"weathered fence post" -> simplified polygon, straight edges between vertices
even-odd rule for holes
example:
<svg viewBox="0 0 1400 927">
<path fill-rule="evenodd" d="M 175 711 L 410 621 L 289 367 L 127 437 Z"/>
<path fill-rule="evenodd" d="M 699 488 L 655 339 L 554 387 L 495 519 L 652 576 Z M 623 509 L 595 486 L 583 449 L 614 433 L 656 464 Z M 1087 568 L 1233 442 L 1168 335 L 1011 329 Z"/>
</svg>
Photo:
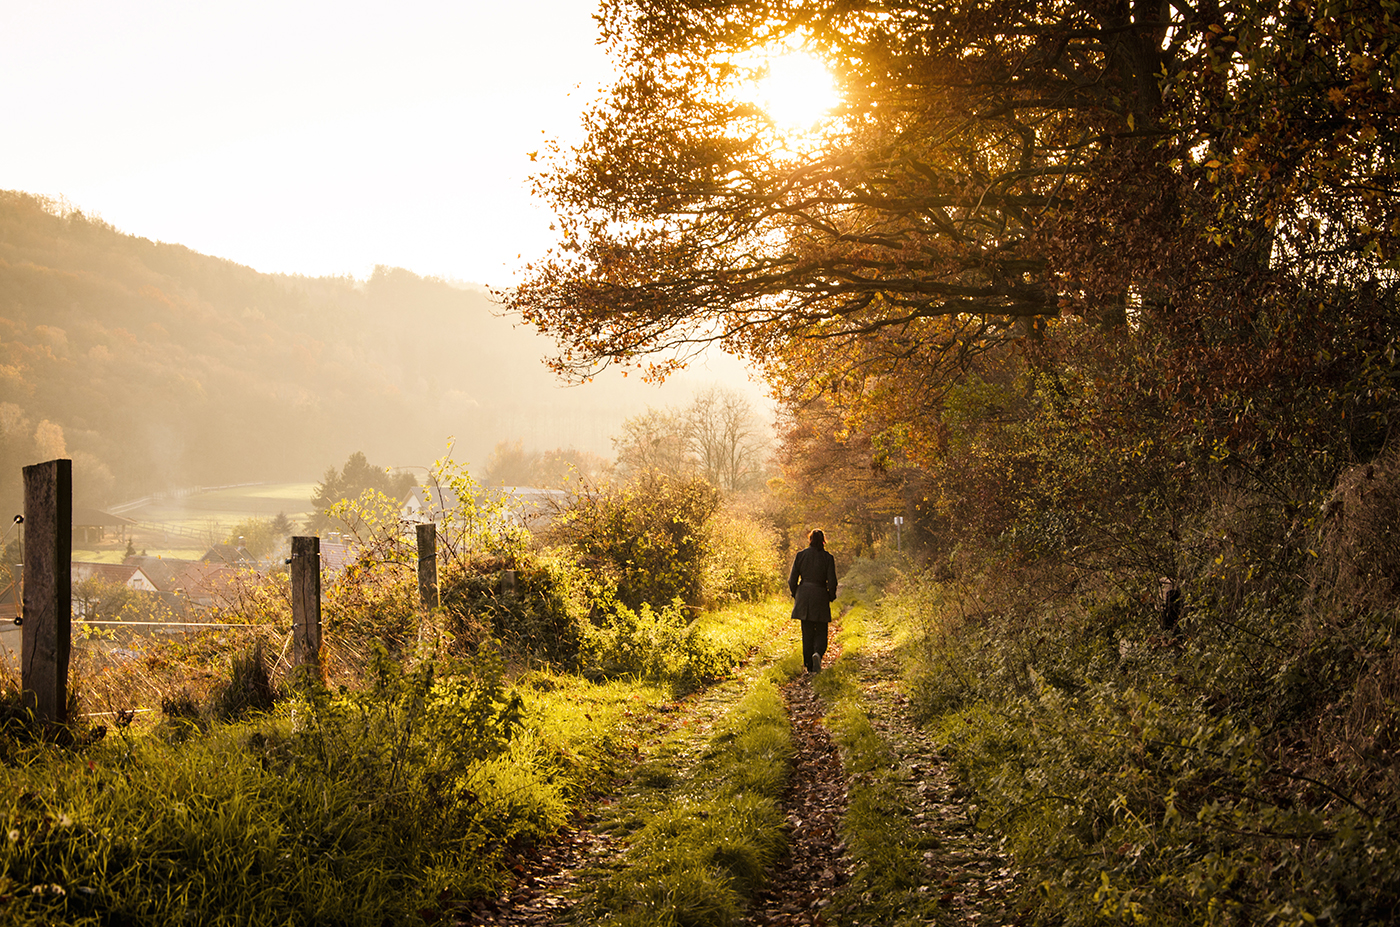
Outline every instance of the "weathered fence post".
<svg viewBox="0 0 1400 927">
<path fill-rule="evenodd" d="M 25 530 L 21 683 L 26 702 L 33 711 L 36 722 L 43 724 L 61 724 L 67 721 L 67 679 L 71 639 L 72 461 L 65 458 L 23 467 Z"/>
<path fill-rule="evenodd" d="M 292 666 L 308 666 L 319 676 L 320 669 L 321 619 L 321 583 L 319 537 L 294 536 L 292 540 L 291 573 L 291 590 L 293 621 Z"/>
<path fill-rule="evenodd" d="M 518 594 L 517 571 L 512 569 L 502 570 L 501 579 L 501 595 L 508 597 L 513 597 Z"/>
<path fill-rule="evenodd" d="M 420 601 L 424 610 L 428 612 L 439 604 L 437 578 L 436 545 L 436 523 L 425 523 L 417 525 L 416 533 L 417 539 L 417 572 Z"/>
</svg>

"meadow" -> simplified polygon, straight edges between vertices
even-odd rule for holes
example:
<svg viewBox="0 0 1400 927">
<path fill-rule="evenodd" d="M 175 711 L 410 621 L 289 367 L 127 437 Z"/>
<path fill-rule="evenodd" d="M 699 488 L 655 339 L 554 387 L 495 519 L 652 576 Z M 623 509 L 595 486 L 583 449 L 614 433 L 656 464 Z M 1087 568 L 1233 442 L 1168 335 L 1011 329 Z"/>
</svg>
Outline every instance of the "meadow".
<svg viewBox="0 0 1400 927">
<path fill-rule="evenodd" d="M 236 525 L 253 519 L 270 520 L 282 513 L 296 525 L 315 511 L 311 499 L 317 484 L 304 482 L 267 482 L 161 495 L 113 507 L 113 512 L 136 523 L 127 530 L 111 532 L 102 543 L 74 548 L 73 557 L 78 561 L 120 563 L 126 555 L 128 538 L 136 551 L 171 559 L 200 559 L 213 545 L 227 541 Z"/>
</svg>

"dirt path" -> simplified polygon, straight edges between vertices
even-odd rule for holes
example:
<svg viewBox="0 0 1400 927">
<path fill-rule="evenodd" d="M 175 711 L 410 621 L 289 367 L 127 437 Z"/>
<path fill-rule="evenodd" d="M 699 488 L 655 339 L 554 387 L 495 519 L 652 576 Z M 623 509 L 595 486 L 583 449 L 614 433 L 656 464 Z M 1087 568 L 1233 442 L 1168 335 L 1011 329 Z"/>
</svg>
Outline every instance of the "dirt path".
<svg viewBox="0 0 1400 927">
<path fill-rule="evenodd" d="M 932 835 L 938 848 L 925 854 L 930 880 L 927 890 L 939 897 L 941 924 L 974 927 L 1008 927 L 1022 923 L 1010 906 L 1016 876 L 1000 854 L 996 839 L 972 826 L 975 813 L 933 741 L 911 721 L 891 640 L 881 627 L 871 621 L 862 653 L 852 655 L 873 727 L 893 750 L 908 797 L 907 812 L 916 827 Z M 827 909 L 836 890 L 850 878 L 852 868 L 840 830 L 851 785 L 844 774 L 839 752 L 821 720 L 827 711 L 805 674 L 783 688 L 792 724 L 795 752 L 794 769 L 785 803 L 790 832 L 789 854 L 776 866 L 769 883 L 753 901 L 745 922 L 752 927 L 819 927 L 839 923 L 868 923 L 854 911 L 835 916 Z M 533 855 L 516 861 L 517 878 L 510 891 L 498 897 L 478 900 L 455 911 L 455 925 L 575 925 L 573 902 L 581 872 L 592 870 L 618 852 L 620 844 L 591 828 L 594 816 L 582 816 L 571 829 Z M 729 680 L 677 703 L 675 709 L 697 729 L 705 729 L 737 701 L 764 665 L 754 663 Z"/>
<path fill-rule="evenodd" d="M 1000 850 L 998 838 L 975 828 L 975 812 L 949 765 L 927 733 L 912 722 L 898 664 L 888 632 L 872 620 L 867 626 L 867 642 L 861 653 L 855 656 L 871 724 L 899 758 L 899 767 L 910 797 L 909 813 L 919 828 L 935 836 L 939 849 L 926 854 L 933 881 L 929 889 L 938 893 L 942 923 L 972 927 L 1021 925 L 1023 921 L 1010 905 L 1018 877 Z"/>
<path fill-rule="evenodd" d="M 850 878 L 850 863 L 844 856 L 845 846 L 839 831 L 846 807 L 848 786 L 838 749 L 822 722 L 825 710 L 805 674 L 783 688 L 791 721 L 795 755 L 792 775 L 784 803 L 790 829 L 788 856 L 779 862 L 766 885 L 753 900 L 746 923 L 770 927 L 825 924 L 821 914 L 831 900 L 836 889 Z"/>
</svg>

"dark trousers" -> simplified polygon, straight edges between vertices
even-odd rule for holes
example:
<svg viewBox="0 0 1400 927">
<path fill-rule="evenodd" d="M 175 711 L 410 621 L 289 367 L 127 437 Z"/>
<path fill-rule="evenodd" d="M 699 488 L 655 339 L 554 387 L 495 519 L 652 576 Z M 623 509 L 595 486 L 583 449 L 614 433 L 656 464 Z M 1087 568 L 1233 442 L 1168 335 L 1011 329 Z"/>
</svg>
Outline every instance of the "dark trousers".
<svg viewBox="0 0 1400 927">
<path fill-rule="evenodd" d="M 827 650 L 828 638 L 828 622 L 801 620 L 803 643 L 804 666 L 810 671 L 814 672 L 820 670 L 821 660 Z"/>
</svg>

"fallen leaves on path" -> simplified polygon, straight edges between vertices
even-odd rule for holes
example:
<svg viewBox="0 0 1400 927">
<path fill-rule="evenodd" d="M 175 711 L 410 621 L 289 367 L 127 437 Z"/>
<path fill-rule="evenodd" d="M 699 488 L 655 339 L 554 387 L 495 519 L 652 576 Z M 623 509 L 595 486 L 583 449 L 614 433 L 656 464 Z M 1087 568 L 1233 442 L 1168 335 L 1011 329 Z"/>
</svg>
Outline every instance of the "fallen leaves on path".
<svg viewBox="0 0 1400 927">
<path fill-rule="evenodd" d="M 789 851 L 785 858 L 779 861 L 768 882 L 753 901 L 747 923 L 769 927 L 824 924 L 820 914 L 830 901 L 834 890 L 849 879 L 850 866 L 843 856 L 845 846 L 840 837 L 840 826 L 846 807 L 847 787 L 839 752 L 821 721 L 824 711 L 805 674 L 783 688 L 791 721 L 794 753 L 793 770 L 784 800 L 789 828 Z"/>
</svg>

